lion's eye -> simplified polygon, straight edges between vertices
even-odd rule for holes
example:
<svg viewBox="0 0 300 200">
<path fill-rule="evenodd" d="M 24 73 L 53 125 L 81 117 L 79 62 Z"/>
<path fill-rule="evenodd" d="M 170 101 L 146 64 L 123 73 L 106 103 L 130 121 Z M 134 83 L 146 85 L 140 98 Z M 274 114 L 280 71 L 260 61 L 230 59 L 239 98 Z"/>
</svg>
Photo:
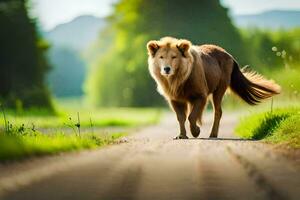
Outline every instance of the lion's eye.
<svg viewBox="0 0 300 200">
<path fill-rule="evenodd" d="M 172 59 L 178 58 L 176 56 L 172 56 Z"/>
<path fill-rule="evenodd" d="M 163 56 L 160 56 L 160 59 L 163 59 Z"/>
</svg>

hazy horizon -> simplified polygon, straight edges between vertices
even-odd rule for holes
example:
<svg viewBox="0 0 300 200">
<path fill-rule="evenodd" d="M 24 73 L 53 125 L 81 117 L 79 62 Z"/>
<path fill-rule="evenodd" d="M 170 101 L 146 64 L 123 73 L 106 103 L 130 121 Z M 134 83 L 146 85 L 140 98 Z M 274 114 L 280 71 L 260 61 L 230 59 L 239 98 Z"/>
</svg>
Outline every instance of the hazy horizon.
<svg viewBox="0 0 300 200">
<path fill-rule="evenodd" d="M 31 0 L 33 9 L 31 13 L 34 17 L 38 17 L 39 23 L 42 29 L 47 31 L 52 29 L 58 25 L 69 22 L 78 17 L 82 15 L 90 15 L 98 17 L 104 17 L 109 15 L 112 11 L 112 4 L 119 0 L 86 0 L 83 2 L 79 0 Z M 260 0 L 245 1 L 235 0 L 220 0 L 221 4 L 226 7 L 230 9 L 230 14 L 233 15 L 256 14 L 271 10 L 300 10 L 300 1 L 294 0 L 285 0 L 287 1 L 275 0 Z M 56 5 L 60 5 L 59 7 Z"/>
</svg>

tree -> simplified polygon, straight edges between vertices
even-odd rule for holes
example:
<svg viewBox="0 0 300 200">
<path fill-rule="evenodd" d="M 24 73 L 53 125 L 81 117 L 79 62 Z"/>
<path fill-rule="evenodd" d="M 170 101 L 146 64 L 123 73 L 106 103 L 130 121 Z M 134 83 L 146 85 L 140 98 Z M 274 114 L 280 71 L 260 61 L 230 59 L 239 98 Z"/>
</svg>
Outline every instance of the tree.
<svg viewBox="0 0 300 200">
<path fill-rule="evenodd" d="M 236 57 L 241 60 L 246 57 L 244 55 L 244 50 L 241 38 L 238 32 L 231 22 L 227 14 L 227 10 L 220 5 L 218 0 L 192 0 L 188 2 L 177 0 L 167 0 L 163 1 L 157 0 L 121 0 L 115 7 L 113 15 L 108 18 L 108 26 L 106 32 L 100 36 L 99 42 L 105 50 L 96 65 L 91 68 L 89 78 L 86 89 L 89 96 L 93 103 L 100 105 L 123 106 L 145 106 L 162 105 L 162 100 L 157 94 L 155 90 L 155 86 L 148 73 L 147 64 L 146 44 L 149 39 L 158 39 L 164 36 L 172 36 L 191 40 L 194 44 L 213 43 L 221 46 L 225 48 Z"/>
<path fill-rule="evenodd" d="M 0 98 L 7 106 L 14 107 L 18 104 L 19 106 L 30 107 L 34 106 L 51 108 L 51 104 L 48 92 L 44 82 L 45 75 L 50 67 L 45 57 L 45 53 L 49 47 L 47 43 L 39 37 L 37 33 L 35 20 L 30 19 L 27 12 L 27 0 L 0 0 L 0 25 L 1 29 L 0 34 L 0 57 Z"/>
</svg>

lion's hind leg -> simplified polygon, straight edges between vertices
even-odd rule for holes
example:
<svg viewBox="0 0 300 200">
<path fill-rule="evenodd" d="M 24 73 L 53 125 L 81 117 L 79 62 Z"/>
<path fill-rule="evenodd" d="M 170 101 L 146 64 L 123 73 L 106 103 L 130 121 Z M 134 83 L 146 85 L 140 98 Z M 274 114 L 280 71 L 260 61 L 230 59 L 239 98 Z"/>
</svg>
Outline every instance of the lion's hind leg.
<svg viewBox="0 0 300 200">
<path fill-rule="evenodd" d="M 219 87 L 213 94 L 212 103 L 213 101 L 214 115 L 214 120 L 210 135 L 210 138 L 215 138 L 218 136 L 219 126 L 220 121 L 222 116 L 222 110 L 221 105 L 223 97 L 226 91 L 227 87 L 226 85 Z"/>
<path fill-rule="evenodd" d="M 204 112 L 206 108 L 208 103 L 207 104 L 208 100 L 207 101 L 206 99 L 205 104 L 201 109 L 203 109 L 199 112 L 196 123 L 197 123 L 198 126 L 202 126 L 203 124 L 203 112 Z"/>
</svg>

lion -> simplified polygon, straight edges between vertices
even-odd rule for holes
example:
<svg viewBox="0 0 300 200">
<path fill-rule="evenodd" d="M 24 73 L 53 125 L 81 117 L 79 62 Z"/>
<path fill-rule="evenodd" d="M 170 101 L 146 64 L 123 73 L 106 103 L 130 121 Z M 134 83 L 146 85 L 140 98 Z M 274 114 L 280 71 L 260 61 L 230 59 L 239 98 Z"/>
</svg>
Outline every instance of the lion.
<svg viewBox="0 0 300 200">
<path fill-rule="evenodd" d="M 164 37 L 157 41 L 153 39 L 147 43 L 149 72 L 157 84 L 158 92 L 165 97 L 171 107 L 176 113 L 180 128 L 180 134 L 173 139 L 188 139 L 186 133 L 185 124 L 187 117 L 190 124 L 190 130 L 193 137 L 197 138 L 200 133 L 202 114 L 208 101 L 208 97 L 212 96 L 211 100 L 214 110 L 214 121 L 211 130 L 210 137 L 215 139 L 218 135 L 219 125 L 222 114 L 221 102 L 225 93 L 228 88 L 236 94 L 247 103 L 251 105 L 255 105 L 268 98 L 280 93 L 281 87 L 273 81 L 265 79 L 263 76 L 253 71 L 243 69 L 240 70 L 239 65 L 232 55 L 219 46 L 207 44 L 198 46 L 185 39 L 178 39 L 171 37 Z"/>
</svg>

